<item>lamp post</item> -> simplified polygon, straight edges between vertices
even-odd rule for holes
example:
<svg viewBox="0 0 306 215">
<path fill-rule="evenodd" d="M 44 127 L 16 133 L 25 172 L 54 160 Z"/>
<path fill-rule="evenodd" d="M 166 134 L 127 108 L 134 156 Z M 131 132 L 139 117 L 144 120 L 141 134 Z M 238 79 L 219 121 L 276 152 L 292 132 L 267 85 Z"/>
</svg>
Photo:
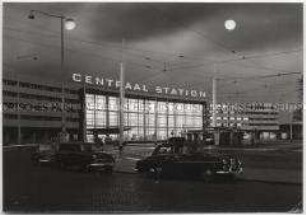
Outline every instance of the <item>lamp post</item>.
<svg viewBox="0 0 306 215">
<path fill-rule="evenodd" d="M 124 117 L 125 99 L 125 58 L 124 54 L 125 44 L 125 39 L 122 39 L 122 53 L 120 67 L 120 83 L 121 81 L 120 88 L 120 110 L 119 117 L 120 123 L 119 130 L 120 134 L 119 149 L 120 154 L 124 143 L 124 130 L 125 122 Z"/>
<path fill-rule="evenodd" d="M 64 30 L 73 30 L 76 26 L 76 25 L 73 19 L 60 14 L 53 14 L 38 10 L 31 10 L 29 15 L 28 18 L 31 19 L 35 19 L 35 14 L 39 14 L 45 16 L 58 19 L 60 20 L 60 55 L 61 59 L 60 64 L 60 71 L 63 77 L 62 83 L 61 86 L 61 99 L 62 119 L 62 123 L 61 127 L 62 135 L 66 134 L 66 130 L 65 107 L 65 96 L 64 73 L 65 58 L 64 35 Z"/>
</svg>

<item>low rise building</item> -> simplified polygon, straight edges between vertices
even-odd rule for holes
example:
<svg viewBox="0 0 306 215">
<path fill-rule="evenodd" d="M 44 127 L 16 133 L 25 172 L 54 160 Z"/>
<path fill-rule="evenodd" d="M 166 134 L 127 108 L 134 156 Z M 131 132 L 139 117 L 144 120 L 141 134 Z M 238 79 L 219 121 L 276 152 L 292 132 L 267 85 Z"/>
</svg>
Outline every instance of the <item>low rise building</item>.
<svg viewBox="0 0 306 215">
<path fill-rule="evenodd" d="M 268 103 L 260 103 L 238 104 L 230 104 L 218 104 L 216 108 L 216 124 L 215 122 L 216 127 L 222 130 L 227 129 L 234 129 L 243 132 L 243 138 L 246 142 L 250 142 L 258 140 L 266 141 L 267 140 L 276 140 L 277 138 L 279 129 L 280 129 L 278 120 L 279 114 L 278 110 L 272 104 Z M 213 116 L 210 117 L 211 127 L 213 124 Z M 211 104 L 210 107 L 210 113 L 212 114 L 213 109 Z"/>
</svg>

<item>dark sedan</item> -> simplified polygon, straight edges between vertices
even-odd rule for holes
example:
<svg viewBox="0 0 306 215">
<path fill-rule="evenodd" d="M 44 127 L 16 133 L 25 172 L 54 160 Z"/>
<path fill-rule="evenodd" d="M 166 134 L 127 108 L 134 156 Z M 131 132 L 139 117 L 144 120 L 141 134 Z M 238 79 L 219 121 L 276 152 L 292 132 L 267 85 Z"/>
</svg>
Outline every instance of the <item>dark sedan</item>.
<svg viewBox="0 0 306 215">
<path fill-rule="evenodd" d="M 73 169 L 82 171 L 97 172 L 112 172 L 115 162 L 115 160 L 112 155 L 106 154 L 99 150 L 94 150 L 94 144 L 76 143 L 60 143 L 55 148 L 47 150 L 43 150 L 35 152 L 32 156 L 32 160 L 34 164 L 48 164 L 51 166 L 59 167 L 65 169 Z"/>
<path fill-rule="evenodd" d="M 240 159 L 232 156 L 215 153 L 210 150 L 194 151 L 195 146 L 189 145 L 187 146 L 181 143 L 177 145 L 174 143 L 170 144 L 166 144 L 163 144 L 156 147 L 151 156 L 137 162 L 135 169 L 139 172 L 143 172 L 156 178 L 182 178 L 195 178 L 202 179 L 206 181 L 209 181 L 219 176 L 230 176 L 230 178 L 234 178 L 242 172 L 242 163 Z M 187 148 L 193 148 L 192 152 Z"/>
</svg>

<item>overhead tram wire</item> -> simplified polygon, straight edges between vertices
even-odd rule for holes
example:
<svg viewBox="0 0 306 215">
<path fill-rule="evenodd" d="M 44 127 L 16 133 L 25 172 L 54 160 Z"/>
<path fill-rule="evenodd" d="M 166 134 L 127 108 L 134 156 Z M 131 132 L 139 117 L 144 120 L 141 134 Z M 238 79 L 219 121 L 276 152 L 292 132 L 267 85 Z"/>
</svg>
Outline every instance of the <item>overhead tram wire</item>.
<svg viewBox="0 0 306 215">
<path fill-rule="evenodd" d="M 179 56 L 178 55 L 174 53 L 170 53 L 160 52 L 135 48 L 128 46 L 127 47 L 127 52 L 128 50 L 130 54 L 135 55 L 142 57 L 149 57 L 151 61 L 161 62 L 164 60 L 156 60 L 155 57 L 151 56 L 146 53 L 151 52 L 159 55 L 164 54 L 164 56 L 170 57 L 174 58 Z M 74 37 L 70 37 L 69 39 L 73 41 L 80 42 L 84 44 L 98 46 L 100 46 L 104 48 L 107 47 L 111 49 L 117 49 L 118 51 L 119 52 L 121 48 L 121 45 L 103 41 L 98 42 L 86 40 Z M 5 27 L 7 30 L 14 31 L 22 33 L 27 33 L 33 35 L 33 34 L 37 35 L 39 34 L 43 34 L 41 31 L 26 31 L 9 27 Z M 58 37 L 58 35 L 50 31 L 46 31 L 46 30 L 43 32 L 47 32 L 50 34 L 44 34 L 46 36 L 54 37 Z M 131 51 L 137 51 L 142 53 L 142 55 L 134 53 L 131 53 Z M 41 28 L 41 26 L 38 27 Z"/>
<path fill-rule="evenodd" d="M 151 8 L 152 8 L 160 14 L 161 14 L 163 18 L 169 20 L 182 26 L 186 29 L 192 32 L 193 32 L 206 40 L 210 41 L 211 42 L 224 51 L 226 51 L 226 53 L 230 53 L 236 56 L 237 57 L 243 57 L 243 55 L 239 55 L 239 52 L 238 52 L 227 46 L 219 41 L 217 41 L 208 36 L 202 32 L 196 30 L 191 28 L 191 27 L 177 20 L 175 20 L 171 18 L 167 15 L 166 15 L 159 9 L 154 6 L 151 6 Z"/>
<path fill-rule="evenodd" d="M 246 81 L 251 81 L 249 82 L 258 81 L 262 81 L 262 79 L 277 77 L 296 75 L 300 75 L 300 72 L 290 72 L 288 73 L 281 73 L 270 75 L 255 76 L 243 77 L 234 77 L 218 78 L 218 80 L 221 80 L 226 82 L 230 82 L 237 81 L 235 82 Z M 194 86 L 200 85 L 200 83 L 198 84 L 194 84 Z"/>
<path fill-rule="evenodd" d="M 121 46 L 120 48 L 117 44 L 103 42 L 104 44 L 92 41 L 88 41 L 73 37 L 70 37 L 69 40 L 77 42 L 80 42 L 88 45 L 95 46 L 95 49 L 97 46 L 101 46 L 103 48 L 109 47 L 109 49 L 114 49 L 119 51 L 117 51 L 119 54 Z M 26 31 L 9 27 L 5 27 L 6 29 L 10 31 L 14 31 L 20 33 L 25 33 L 31 35 L 39 36 L 40 35 L 46 37 L 51 37 L 58 38 L 59 36 L 50 31 L 45 31 L 43 32 L 48 32 L 48 34 L 44 34 L 40 32 L 32 31 Z M 150 55 L 150 59 L 152 62 L 152 60 L 156 61 L 161 62 L 160 60 L 156 60 L 152 57 Z M 144 59 L 146 55 L 137 55 L 143 57 Z M 134 54 L 134 57 L 137 54 L 132 53 L 133 56 Z"/>
<path fill-rule="evenodd" d="M 181 52 L 172 52 L 174 53 L 167 52 L 163 52 L 154 50 L 149 50 L 137 48 L 131 47 L 127 47 L 127 50 L 131 50 L 140 52 L 145 53 L 147 54 L 148 52 L 160 55 L 160 54 L 164 54 L 162 55 L 170 57 L 175 58 L 180 56 L 177 54 Z M 106 46 L 110 46 L 113 48 L 121 50 L 121 46 L 118 44 L 111 43 L 103 41 L 101 42 L 90 41 L 82 39 L 76 38 L 70 38 L 70 40 L 75 40 L 79 42 L 86 43 L 92 45 L 96 45 L 105 47 Z M 191 58 L 195 58 L 195 56 L 185 56 L 184 54 L 184 57 Z M 41 27 L 43 26 L 38 26 L 38 27 L 40 31 L 35 33 L 41 33 Z M 211 59 L 205 59 L 208 60 L 213 60 Z M 198 59 L 199 59 L 198 55 L 197 58 Z M 201 57 L 201 61 L 203 60 Z M 9 28 L 11 27 L 6 27 Z M 49 32 L 51 31 L 46 31 Z M 58 36 L 57 34 L 56 36 Z M 104 44 L 101 44 L 102 43 Z"/>
<path fill-rule="evenodd" d="M 107 57 L 101 54 L 99 54 L 82 50 L 76 50 L 72 48 L 66 48 L 68 52 L 69 51 L 79 54 L 79 52 L 85 53 L 91 55 L 100 59 L 103 58 L 112 61 L 116 61 L 116 58 Z M 42 43 L 35 41 L 35 43 L 33 41 L 22 38 L 11 36 L 6 36 L 6 37 L 20 41 L 31 44 L 37 44 L 37 45 L 50 48 L 57 48 L 53 46 L 55 45 L 51 45 L 44 43 Z M 143 69 L 148 68 L 146 64 L 141 64 L 130 61 L 129 60 L 129 64 L 130 64 L 143 68 Z M 153 68 L 156 66 L 151 66 L 150 70 L 157 70 Z"/>
<path fill-rule="evenodd" d="M 288 53 L 293 51 L 284 51 L 282 52 L 277 53 L 269 54 L 269 56 L 274 55 L 276 56 L 277 55 Z M 247 57 L 244 59 L 248 59 L 260 57 L 265 56 L 263 55 L 256 55 L 258 56 L 253 56 Z M 233 61 L 237 61 L 242 59 L 230 59 L 232 60 L 228 60 L 222 61 L 222 62 L 223 63 Z M 177 68 L 171 68 L 174 70 Z M 217 63 L 220 64 L 221 62 L 219 62 Z M 146 66 L 148 65 L 144 65 L 142 66 Z M 204 64 L 207 65 L 207 63 Z M 179 68 L 182 69 L 182 67 Z M 93 43 L 96 44 L 98 43 Z"/>
<path fill-rule="evenodd" d="M 153 68 L 157 69 L 158 65 L 157 66 L 155 62 L 152 66 L 152 61 L 159 62 L 163 62 L 160 60 L 156 60 L 151 57 L 149 57 L 146 55 L 137 55 L 137 56 L 141 57 L 144 61 L 148 61 L 148 64 L 142 64 L 136 63 L 134 62 L 139 60 L 139 58 L 135 58 L 131 61 L 134 61 L 133 64 L 138 64 L 140 66 L 145 66 L 143 67 L 147 69 L 151 69 Z M 37 32 L 33 32 L 21 31 L 18 29 L 14 29 L 10 28 L 8 29 L 14 31 L 18 32 L 27 33 L 32 35 L 34 34 L 38 36 L 40 35 L 35 33 Z M 46 34 L 40 36 L 46 36 L 53 37 L 57 38 L 58 36 L 59 35 L 51 34 L 44 35 Z M 128 56 L 129 57 L 131 57 L 130 53 Z M 106 57 L 104 58 L 108 58 L 110 57 Z M 133 54 L 134 55 L 135 57 L 135 54 Z M 96 42 L 95 44 L 97 44 Z"/>
<path fill-rule="evenodd" d="M 281 55 L 294 53 L 302 51 L 302 49 L 296 49 L 289 51 L 285 51 L 268 54 L 256 55 L 249 56 L 245 56 L 245 58 L 241 59 L 231 59 L 219 61 L 217 61 L 209 63 L 203 63 L 195 65 L 182 67 L 176 68 L 172 68 L 176 70 L 187 69 L 195 69 L 200 68 L 202 67 L 211 65 L 216 64 L 218 65 L 228 63 L 237 61 L 237 62 L 241 61 L 245 61 L 249 59 L 261 58 L 263 57 L 272 56 L 277 56 Z"/>
<path fill-rule="evenodd" d="M 101 57 L 108 60 L 114 61 L 115 59 L 113 58 L 101 56 L 100 54 L 96 54 L 96 53 L 94 54 L 90 52 L 86 52 L 82 50 L 81 52 L 85 52 L 83 53 L 94 55 L 94 56 L 99 58 L 100 59 Z M 9 37 L 13 39 L 17 39 L 17 40 L 32 44 L 33 44 L 33 41 L 28 40 L 21 38 L 10 36 Z M 50 45 L 43 43 L 39 43 L 35 42 L 35 44 L 46 47 L 50 47 L 55 48 L 57 48 L 52 45 Z M 146 68 L 147 65 L 134 63 L 135 62 L 129 62 L 129 64 L 133 64 L 137 66 L 141 66 L 142 68 Z M 71 48 L 68 48 L 68 51 L 76 52 L 80 52 L 79 51 Z M 151 68 L 152 71 L 157 70 Z M 157 74 L 152 75 L 155 76 L 159 74 Z M 164 71 L 160 72 L 163 73 L 164 73 Z M 158 71 L 160 71 L 159 69 Z"/>
<path fill-rule="evenodd" d="M 171 53 L 158 51 L 147 50 L 136 48 L 127 47 L 127 49 L 143 52 L 148 53 L 148 52 L 155 53 L 171 55 L 175 53 Z M 94 43 L 96 45 L 100 45 L 102 44 L 91 41 L 88 41 L 77 39 L 80 41 L 90 43 Z M 105 44 L 109 45 L 114 46 L 114 44 L 113 43 L 103 42 Z M 119 45 L 115 45 L 116 47 L 117 49 L 121 49 L 121 46 Z M 208 39 L 205 34 L 204 38 Z M 41 27 L 42 26 L 38 27 L 41 28 Z M 188 28 L 190 27 L 188 26 L 187 26 Z M 157 10 L 159 11 L 158 8 Z M 181 24 L 183 24 L 182 22 Z M 71 39 L 73 39 L 72 37 Z M 103 46 L 105 46 L 104 44 Z M 283 53 L 285 53 L 284 51 Z M 263 56 L 262 54 L 261 56 Z M 243 55 L 242 57 L 244 57 Z"/>
<path fill-rule="evenodd" d="M 81 52 L 83 52 L 87 54 L 91 54 L 91 55 L 100 59 L 101 59 L 101 57 L 105 59 L 109 60 L 113 62 L 115 60 L 114 58 L 106 57 L 102 56 L 99 54 L 88 52 L 86 52 L 82 50 Z M 160 72 L 152 75 L 153 77 L 148 77 L 148 76 L 145 78 L 138 81 L 142 81 L 145 80 L 149 78 L 151 79 L 155 77 L 156 76 L 160 75 L 166 72 L 163 72 L 165 71 L 153 69 L 151 68 L 152 71 L 156 70 L 156 71 Z M 33 41 L 28 40 L 21 38 L 9 36 L 10 38 L 15 39 L 28 43 L 33 44 Z M 52 45 L 50 45 L 43 43 L 39 43 L 35 42 L 35 44 L 45 47 L 57 48 Z M 132 62 L 129 62 L 129 64 L 134 64 L 136 66 L 141 66 L 141 68 L 145 68 L 146 65 L 143 65 Z M 80 51 L 71 48 L 67 48 L 68 50 L 66 51 L 70 51 L 78 53 Z"/>
<path fill-rule="evenodd" d="M 186 69 L 199 68 L 207 65 L 216 64 L 224 64 L 224 63 L 237 61 L 250 59 L 263 57 L 268 56 L 274 56 L 291 53 L 301 51 L 301 49 L 297 49 L 299 50 L 287 51 L 278 52 L 276 53 L 266 54 L 251 56 L 244 57 L 243 59 L 232 59 L 220 61 L 218 61 L 207 63 L 182 67 L 177 68 L 173 67 L 172 69 L 175 70 L 182 69 Z M 70 38 L 71 40 L 75 40 L 83 43 L 92 45 L 96 45 L 104 47 L 106 45 L 101 45 L 101 44 L 96 42 L 90 41 L 81 40 L 76 38 Z M 8 28 L 15 31 L 33 34 L 34 33 L 33 32 L 29 32 L 21 31 L 18 29 L 7 27 Z M 108 43 L 108 46 L 111 46 L 112 48 L 119 49 L 121 49 L 116 44 L 113 48 L 114 44 L 111 45 Z M 153 58 L 149 56 L 147 57 L 152 61 Z M 145 54 L 144 56 L 138 55 L 139 56 L 143 57 L 141 58 L 146 58 Z M 53 34 L 54 37 L 58 37 L 58 35 Z M 149 50 L 142 50 L 143 52 L 147 52 Z M 160 60 L 155 60 L 154 58 L 154 61 L 161 62 Z M 130 48 L 127 48 L 128 52 Z M 208 60 L 213 61 L 210 59 L 205 59 Z M 37 33 L 38 32 L 34 32 L 36 35 Z M 103 43 L 107 43 L 108 42 L 103 42 Z"/>
<path fill-rule="evenodd" d="M 252 77 L 253 78 L 249 80 L 254 80 L 254 78 L 264 78 L 277 77 L 285 75 L 291 75 L 290 73 L 288 74 L 279 74 L 273 75 L 263 76 L 257 77 L 259 76 L 253 77 Z M 147 79 L 150 80 L 155 77 L 165 73 L 166 72 L 162 71 L 157 74 L 155 74 L 150 77 L 145 77 L 147 78 L 140 80 L 142 81 Z M 236 80 L 238 79 L 242 80 L 240 79 L 246 80 L 250 78 L 251 77 L 245 77 L 247 78 L 230 78 L 231 80 L 236 79 Z M 40 44 L 40 45 L 52 47 L 54 48 L 55 47 L 45 44 Z M 292 74 L 300 74 L 299 72 L 295 72 Z M 107 59 L 111 59 L 112 61 L 115 59 L 109 58 Z M 100 59 L 100 57 L 102 56 L 98 55 Z M 140 65 L 143 66 L 145 65 Z M 22 40 L 24 40 L 23 38 Z M 72 51 L 74 51 L 73 49 Z M 90 54 L 92 54 L 91 52 Z M 97 55 L 96 53 L 95 55 Z M 228 77 L 227 79 L 229 79 Z M 223 80 L 225 80 L 224 78 Z M 69 49 L 70 51 L 70 48 Z"/>
<path fill-rule="evenodd" d="M 126 49 L 133 51 L 139 52 L 147 54 L 150 53 L 158 55 L 162 55 L 165 57 L 177 57 L 180 52 L 171 52 L 152 50 L 139 48 L 127 46 Z M 80 42 L 89 43 L 87 44 L 92 44 L 105 47 L 106 46 L 110 46 L 117 49 L 121 49 L 121 45 L 120 44 L 116 44 L 104 41 L 100 41 L 98 42 L 92 41 L 76 38 L 70 38 L 70 40 L 77 40 Z M 42 25 L 36 26 L 34 25 L 36 24 L 31 24 L 31 27 L 38 27 L 36 28 L 40 31 L 35 33 L 41 33 L 41 28 L 43 27 Z M 184 56 L 190 58 L 199 59 L 199 57 L 197 56 L 193 56 L 187 55 L 189 56 Z M 21 11 L 24 12 L 24 10 L 22 9 L 10 8 L 13 10 Z M 15 19 L 17 23 L 18 22 L 21 20 Z M 46 31 L 45 29 L 45 32 L 52 32 L 50 31 Z M 15 17 L 11 18 L 12 19 L 16 18 Z"/>
</svg>

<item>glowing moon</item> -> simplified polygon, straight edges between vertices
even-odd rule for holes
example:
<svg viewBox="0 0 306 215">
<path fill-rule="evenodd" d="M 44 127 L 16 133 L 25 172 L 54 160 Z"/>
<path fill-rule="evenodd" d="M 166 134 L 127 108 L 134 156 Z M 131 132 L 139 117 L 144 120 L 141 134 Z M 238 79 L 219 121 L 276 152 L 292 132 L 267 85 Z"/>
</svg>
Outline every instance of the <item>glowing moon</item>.
<svg viewBox="0 0 306 215">
<path fill-rule="evenodd" d="M 225 28 L 229 31 L 233 31 L 236 27 L 236 22 L 233 20 L 226 20 L 224 24 Z"/>
</svg>

